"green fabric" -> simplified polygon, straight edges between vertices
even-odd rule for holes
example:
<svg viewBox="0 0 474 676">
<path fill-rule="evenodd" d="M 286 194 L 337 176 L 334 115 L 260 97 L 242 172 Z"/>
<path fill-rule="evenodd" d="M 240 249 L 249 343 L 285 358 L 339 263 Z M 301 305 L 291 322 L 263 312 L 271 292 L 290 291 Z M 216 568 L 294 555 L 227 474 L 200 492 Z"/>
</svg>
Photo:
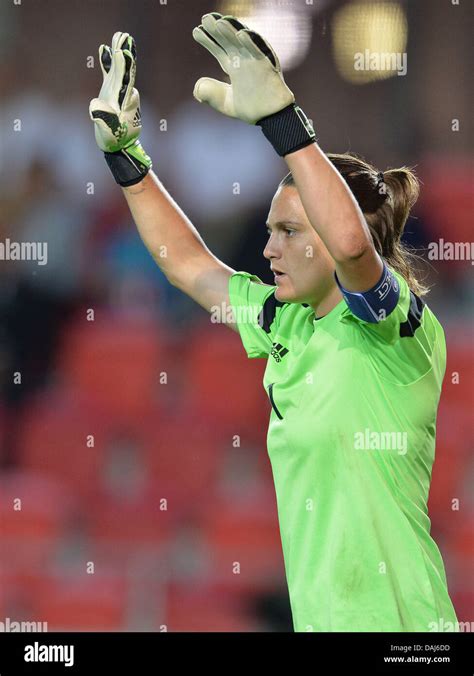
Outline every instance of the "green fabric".
<svg viewBox="0 0 474 676">
<path fill-rule="evenodd" d="M 312 308 L 300 304 L 278 303 L 273 321 L 266 330 L 261 321 L 246 321 L 245 308 L 266 308 L 269 313 L 275 287 L 262 284 L 258 278 L 244 272 L 235 272 L 229 280 L 229 294 L 247 356 L 268 358 L 263 382 L 266 389 L 281 417 L 272 408 L 267 440 L 276 493 L 281 537 L 295 631 L 435 631 L 440 623 L 458 623 L 448 592 L 443 562 L 438 547 L 430 535 L 430 523 L 426 506 L 435 451 L 436 414 L 446 362 L 445 340 L 442 327 L 427 305 L 413 337 L 400 337 L 400 323 L 406 321 L 411 296 L 405 280 L 395 272 L 401 288 L 399 303 L 393 312 L 379 324 L 370 324 L 355 317 L 343 300 L 324 317 L 316 321 Z"/>
<path fill-rule="evenodd" d="M 149 169 L 153 168 L 152 167 L 152 162 L 150 158 L 144 150 L 139 140 L 135 140 L 131 145 L 126 147 L 125 151 L 140 164 Z"/>
</svg>

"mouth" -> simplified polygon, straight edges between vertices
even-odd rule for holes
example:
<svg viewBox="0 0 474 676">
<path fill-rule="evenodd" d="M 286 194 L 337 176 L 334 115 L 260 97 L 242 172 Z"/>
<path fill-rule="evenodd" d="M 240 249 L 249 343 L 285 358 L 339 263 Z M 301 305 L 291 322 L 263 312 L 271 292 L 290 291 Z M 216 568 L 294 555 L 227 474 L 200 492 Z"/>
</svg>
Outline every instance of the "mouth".
<svg viewBox="0 0 474 676">
<path fill-rule="evenodd" d="M 284 280 L 286 273 L 281 272 L 276 270 L 273 270 L 275 283 L 278 285 L 280 284 L 282 280 Z"/>
<path fill-rule="evenodd" d="M 272 268 L 272 272 L 274 273 L 275 280 L 279 280 L 287 274 L 279 270 Z"/>
</svg>

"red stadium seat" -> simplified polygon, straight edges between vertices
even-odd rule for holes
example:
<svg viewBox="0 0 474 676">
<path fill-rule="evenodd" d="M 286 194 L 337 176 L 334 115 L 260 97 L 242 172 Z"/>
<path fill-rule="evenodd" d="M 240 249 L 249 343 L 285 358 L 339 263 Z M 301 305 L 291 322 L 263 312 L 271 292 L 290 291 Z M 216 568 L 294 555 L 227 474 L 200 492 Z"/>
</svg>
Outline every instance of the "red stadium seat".
<svg viewBox="0 0 474 676">
<path fill-rule="evenodd" d="M 423 182 L 423 188 L 420 195 L 419 208 L 428 214 L 428 220 L 433 235 L 451 242 L 470 242 L 472 237 L 472 168 L 470 159 L 466 156 L 464 160 L 458 156 L 451 158 L 444 155 L 438 159 L 433 158 L 424 164 L 420 171 Z M 457 267 L 456 262 L 451 262 L 451 267 Z M 448 237 L 446 226 L 449 222 L 449 235 Z"/>
<path fill-rule="evenodd" d="M 459 622 L 470 622 L 470 632 L 473 626 L 473 619 L 472 612 L 474 605 L 473 572 L 474 566 L 474 515 L 466 500 L 461 501 L 461 509 L 452 516 L 449 526 L 449 550 L 453 574 L 449 585 Z"/>
<path fill-rule="evenodd" d="M 93 404 L 69 390 L 59 389 L 39 397 L 30 407 L 24 419 L 19 439 L 20 461 L 24 467 L 55 477 L 73 492 L 88 500 L 92 500 L 108 489 L 108 484 L 113 483 L 114 466 L 127 465 L 120 472 L 129 474 L 129 478 L 123 478 L 127 489 L 134 480 L 130 472 L 135 471 L 147 475 L 145 447 L 148 453 L 148 438 L 144 431 L 150 428 L 159 431 L 163 423 L 156 411 L 146 418 L 140 417 L 130 423 L 117 419 L 101 409 L 96 409 Z M 88 442 L 93 435 L 93 446 Z"/>
<path fill-rule="evenodd" d="M 127 547 L 134 544 L 147 544 L 156 546 L 167 542 L 178 516 L 170 509 L 166 510 L 160 509 L 160 501 L 163 497 L 159 492 L 147 491 L 132 499 L 115 497 L 111 498 L 105 496 L 94 503 L 94 511 L 90 511 L 88 533 L 96 542 L 111 543 L 118 547 L 120 543 Z"/>
<path fill-rule="evenodd" d="M 456 524 L 453 526 L 452 541 L 453 548 L 458 557 L 458 565 L 465 566 L 466 572 L 474 570 L 474 514 L 471 508 L 471 514 L 457 515 L 462 517 L 458 518 Z M 469 507 L 466 507 L 467 511 L 469 511 Z"/>
<path fill-rule="evenodd" d="M 34 616 L 48 623 L 48 631 L 119 631 L 124 629 L 127 617 L 128 583 L 123 577 L 110 574 L 86 574 L 85 566 L 83 571 L 68 575 L 45 578 L 42 586 L 34 600 Z"/>
<path fill-rule="evenodd" d="M 98 491 L 102 481 L 108 445 L 113 431 L 109 422 L 85 400 L 65 390 L 59 390 L 39 398 L 30 408 L 24 419 L 19 441 L 19 451 L 21 464 L 30 470 L 44 473 L 54 477 L 70 490 L 86 497 Z M 94 437 L 93 446 L 87 443 L 89 434 Z"/>
<path fill-rule="evenodd" d="M 282 580 L 285 575 L 281 542 L 274 494 L 265 492 L 261 497 L 251 501 L 242 501 L 238 506 L 229 501 L 216 502 L 209 510 L 206 518 L 203 523 L 203 537 L 210 550 L 213 564 L 213 578 L 221 583 L 236 587 L 249 588 L 271 579 Z M 234 572 L 234 563 L 239 563 L 240 573 Z"/>
<path fill-rule="evenodd" d="M 45 572 L 47 565 L 36 565 L 34 561 L 29 561 L 30 568 L 23 570 L 17 566 L 11 567 L 11 561 L 8 566 L 5 560 L 0 566 L 0 617 L 3 618 L 9 617 L 12 621 L 41 621 L 40 618 L 35 616 L 34 600 L 44 586 L 45 582 Z"/>
<path fill-rule="evenodd" d="M 452 524 L 453 512 L 453 500 L 459 497 L 460 485 L 465 474 L 465 469 L 469 451 L 468 447 L 458 444 L 454 441 L 442 441 L 438 438 L 436 450 L 436 458 L 433 467 L 431 484 L 428 505 L 431 521 L 449 532 Z"/>
<path fill-rule="evenodd" d="M 179 502 L 174 508 L 181 506 L 196 515 L 200 507 L 200 502 L 210 498 L 218 480 L 225 448 L 222 436 L 207 423 L 192 416 L 186 415 L 186 411 L 179 411 L 176 416 L 158 424 L 148 424 L 142 428 L 145 461 L 150 479 L 161 494 L 165 496 L 169 493 L 172 498 Z"/>
<path fill-rule="evenodd" d="M 443 524 L 449 529 L 452 521 L 452 500 L 460 495 L 462 483 L 472 450 L 474 439 L 472 424 L 472 411 L 474 407 L 474 364 L 471 356 L 472 350 L 472 329 L 468 327 L 447 325 L 446 329 L 447 351 L 447 364 L 437 419 L 437 446 L 430 493 L 429 506 L 433 520 Z"/>
<path fill-rule="evenodd" d="M 54 556 L 56 547 L 61 537 L 66 531 L 73 508 L 73 504 L 67 491 L 53 480 L 28 472 L 17 471 L 3 475 L 0 479 L 0 539 L 2 543 L 2 554 L 0 562 L 3 569 L 31 570 L 46 565 Z"/>
<path fill-rule="evenodd" d="M 184 585 L 170 584 L 166 591 L 164 610 L 157 619 L 160 627 L 165 626 L 167 631 L 206 632 L 213 631 L 232 632 L 253 631 L 257 629 L 242 604 L 240 604 L 234 599 L 224 598 L 219 588 L 214 588 L 210 585 L 201 584 L 193 585 Z"/>
<path fill-rule="evenodd" d="M 212 421 L 214 428 L 224 430 L 231 435 L 239 435 L 252 441 L 264 439 L 268 422 L 269 408 L 262 383 L 265 360 L 249 360 L 244 351 L 239 338 L 226 327 L 211 324 L 198 327 L 189 338 L 185 367 L 187 380 L 185 384 L 185 403 L 199 416 Z"/>
<path fill-rule="evenodd" d="M 455 422 L 451 416 L 451 414 L 455 413 L 458 419 L 470 421 L 474 404 L 474 362 L 472 357 L 473 334 L 471 329 L 466 327 L 465 331 L 453 331 L 448 327 L 446 331 L 447 351 L 447 364 L 441 400 L 441 407 L 444 403 L 451 404 L 453 409 L 450 416 L 451 427 Z"/>
<path fill-rule="evenodd" d="M 58 361 L 59 377 L 79 395 L 85 395 L 93 408 L 100 408 L 124 422 L 136 422 L 137 418 L 155 409 L 159 399 L 167 393 L 160 384 L 160 371 L 166 371 L 169 365 L 166 361 L 163 346 L 163 335 L 159 333 L 155 323 L 147 320 L 115 320 L 112 316 L 92 322 L 80 319 L 68 327 Z"/>
</svg>

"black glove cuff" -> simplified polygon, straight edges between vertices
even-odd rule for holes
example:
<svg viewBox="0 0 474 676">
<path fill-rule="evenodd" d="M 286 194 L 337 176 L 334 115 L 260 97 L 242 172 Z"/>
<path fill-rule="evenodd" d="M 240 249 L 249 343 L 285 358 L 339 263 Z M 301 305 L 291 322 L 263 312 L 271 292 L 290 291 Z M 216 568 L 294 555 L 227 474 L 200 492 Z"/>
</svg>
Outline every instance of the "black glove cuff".
<svg viewBox="0 0 474 676">
<path fill-rule="evenodd" d="M 128 187 L 134 185 L 142 180 L 149 173 L 149 167 L 128 154 L 126 150 L 121 150 L 114 153 L 104 152 L 105 159 L 117 183 L 123 187 Z"/>
<path fill-rule="evenodd" d="M 279 155 L 283 157 L 312 143 L 316 140 L 315 132 L 303 111 L 295 104 L 291 104 L 278 112 L 262 119 L 256 123 L 261 127 L 264 134 Z"/>
</svg>

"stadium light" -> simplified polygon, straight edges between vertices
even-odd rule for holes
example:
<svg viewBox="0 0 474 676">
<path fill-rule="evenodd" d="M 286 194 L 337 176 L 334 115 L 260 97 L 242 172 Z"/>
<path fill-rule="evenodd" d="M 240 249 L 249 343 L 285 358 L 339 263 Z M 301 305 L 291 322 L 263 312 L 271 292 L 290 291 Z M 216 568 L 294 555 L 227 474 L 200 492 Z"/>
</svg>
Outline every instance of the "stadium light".
<svg viewBox="0 0 474 676">
<path fill-rule="evenodd" d="M 337 69 L 344 79 L 354 84 L 364 84 L 398 75 L 406 75 L 407 57 L 406 51 L 408 27 L 405 11 L 398 2 L 361 2 L 357 1 L 344 6 L 335 13 L 332 24 L 333 53 Z"/>
<path fill-rule="evenodd" d="M 309 4 L 296 7 L 289 3 L 283 3 L 279 0 L 265 0 L 264 4 L 252 0 L 223 0 L 218 10 L 223 14 L 229 14 L 237 17 L 250 28 L 263 35 L 270 43 L 278 55 L 283 70 L 289 70 L 299 65 L 304 59 L 311 43 L 312 31 L 311 12 L 315 6 Z"/>
</svg>

